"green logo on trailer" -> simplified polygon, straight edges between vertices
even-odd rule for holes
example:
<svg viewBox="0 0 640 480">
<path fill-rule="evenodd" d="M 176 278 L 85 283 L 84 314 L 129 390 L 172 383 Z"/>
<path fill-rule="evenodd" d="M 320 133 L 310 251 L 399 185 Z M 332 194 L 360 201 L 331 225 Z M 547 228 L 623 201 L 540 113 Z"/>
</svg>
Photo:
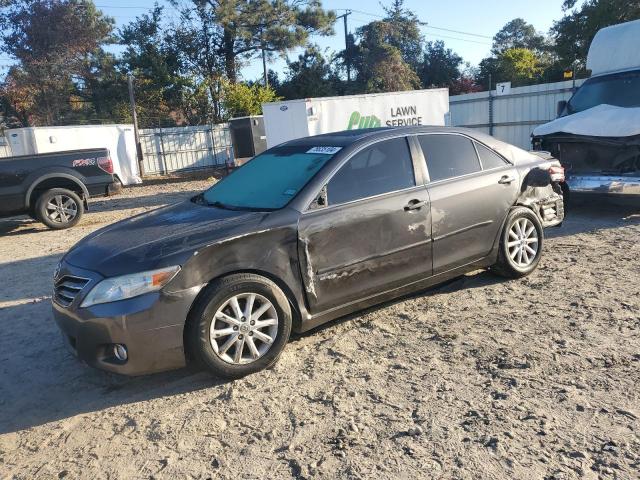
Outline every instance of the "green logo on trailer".
<svg viewBox="0 0 640 480">
<path fill-rule="evenodd" d="M 362 116 L 359 112 L 355 111 L 351 115 L 349 119 L 347 130 L 358 129 L 370 128 L 381 127 L 381 120 L 374 115 Z"/>
</svg>

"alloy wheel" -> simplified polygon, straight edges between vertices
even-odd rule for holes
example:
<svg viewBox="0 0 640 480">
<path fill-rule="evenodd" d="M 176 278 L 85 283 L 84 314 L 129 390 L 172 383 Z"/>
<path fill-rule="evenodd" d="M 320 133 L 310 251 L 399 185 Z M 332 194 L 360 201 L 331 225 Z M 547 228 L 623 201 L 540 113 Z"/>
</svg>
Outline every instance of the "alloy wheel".
<svg viewBox="0 0 640 480">
<path fill-rule="evenodd" d="M 78 215 L 78 206 L 72 197 L 62 194 L 54 196 L 46 205 L 46 213 L 48 218 L 53 222 L 62 224 L 71 222 Z"/>
<path fill-rule="evenodd" d="M 278 314 L 273 304 L 264 296 L 254 293 L 241 293 L 228 298 L 216 312 L 210 326 L 210 342 L 213 350 L 220 359 L 228 363 L 237 365 L 251 363 L 263 356 L 271 347 L 276 337 L 278 329 Z"/>
<path fill-rule="evenodd" d="M 516 219 L 512 224 L 509 230 L 507 245 L 508 250 L 511 261 L 519 268 L 525 268 L 531 265 L 535 259 L 538 251 L 539 243 L 539 239 L 537 229 L 530 219 L 521 217 Z"/>
</svg>

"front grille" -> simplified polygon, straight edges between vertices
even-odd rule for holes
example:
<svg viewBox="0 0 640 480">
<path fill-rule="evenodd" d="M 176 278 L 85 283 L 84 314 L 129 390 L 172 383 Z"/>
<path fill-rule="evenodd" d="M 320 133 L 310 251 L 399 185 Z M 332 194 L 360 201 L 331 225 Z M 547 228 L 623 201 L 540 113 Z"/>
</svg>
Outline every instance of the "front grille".
<svg viewBox="0 0 640 480">
<path fill-rule="evenodd" d="M 76 297 L 84 287 L 88 284 L 90 280 L 86 278 L 69 275 L 64 275 L 55 282 L 54 291 L 54 298 L 57 303 L 65 307 L 69 307 Z"/>
</svg>

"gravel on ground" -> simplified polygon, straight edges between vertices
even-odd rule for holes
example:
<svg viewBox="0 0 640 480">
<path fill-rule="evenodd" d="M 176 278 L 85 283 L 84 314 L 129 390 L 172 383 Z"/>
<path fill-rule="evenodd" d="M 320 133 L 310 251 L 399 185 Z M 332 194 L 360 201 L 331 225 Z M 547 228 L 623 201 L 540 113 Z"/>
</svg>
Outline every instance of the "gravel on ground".
<svg viewBox="0 0 640 480">
<path fill-rule="evenodd" d="M 508 281 L 480 270 L 445 285 L 359 313 L 292 339 L 276 367 L 238 381 L 223 381 L 191 368 L 139 378 L 126 378 L 92 369 L 75 360 L 66 350 L 50 314 L 51 277 L 57 261 L 76 241 L 101 226 L 185 198 L 207 187 L 209 180 L 130 187 L 117 197 L 91 200 L 90 211 L 77 227 L 61 232 L 51 231 L 26 217 L 0 220 L 0 478 L 85 478 L 89 479 L 154 478 L 299 478 L 608 479 L 640 479 L 640 208 L 594 203 L 573 208 L 563 227 L 548 230 L 540 267 L 527 278 Z"/>
</svg>

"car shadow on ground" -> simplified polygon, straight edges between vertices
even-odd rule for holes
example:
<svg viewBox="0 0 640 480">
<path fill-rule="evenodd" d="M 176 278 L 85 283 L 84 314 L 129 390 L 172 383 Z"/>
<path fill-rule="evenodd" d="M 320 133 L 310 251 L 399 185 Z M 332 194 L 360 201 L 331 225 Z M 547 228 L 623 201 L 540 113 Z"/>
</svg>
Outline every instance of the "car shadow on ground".
<svg viewBox="0 0 640 480">
<path fill-rule="evenodd" d="M 7 237 L 21 235 L 38 232 L 47 228 L 44 225 L 27 216 L 19 216 L 0 220 L 0 237 Z"/>
<path fill-rule="evenodd" d="M 640 199 L 630 204 L 620 204 L 612 200 L 604 198 L 595 198 L 591 199 L 582 199 L 578 202 L 571 202 L 568 206 L 563 224 L 559 227 L 548 228 L 545 232 L 545 238 L 555 238 L 596 231 L 640 224 Z"/>
<path fill-rule="evenodd" d="M 213 378 L 210 374 L 192 367 L 140 377 L 125 377 L 91 368 L 74 357 L 67 349 L 50 313 L 50 301 L 46 299 L 0 309 L 0 434 L 14 432 L 83 414 L 101 410 L 114 406 L 178 395 L 203 389 L 212 389 L 212 396 L 225 396 L 227 380 Z"/>
<path fill-rule="evenodd" d="M 452 293 L 461 290 L 472 288 L 481 288 L 492 285 L 510 281 L 510 280 L 492 273 L 486 270 L 477 270 L 477 271 L 451 279 L 440 284 L 387 301 L 342 317 L 314 328 L 303 333 L 296 334 L 292 334 L 292 342 L 317 333 L 335 328 L 340 325 L 350 322 L 372 312 L 399 304 L 411 299 L 429 297 L 435 297 L 439 295 Z"/>
<path fill-rule="evenodd" d="M 229 389 L 233 387 L 233 381 L 212 377 L 209 373 L 192 365 L 178 370 L 138 377 L 125 377 L 91 368 L 74 357 L 67 349 L 50 313 L 49 298 L 1 309 L 0 317 L 0 434 L 15 432 L 82 414 L 103 410 L 112 407 L 208 389 L 212 398 L 229 395 Z M 307 332 L 292 336 L 292 342 L 326 329 L 330 329 L 378 309 L 404 301 L 408 298 L 437 294 L 464 288 L 465 279 L 455 279 L 441 286 L 400 298 L 339 319 Z M 480 273 L 480 284 L 504 281 L 489 274 Z"/>
</svg>

